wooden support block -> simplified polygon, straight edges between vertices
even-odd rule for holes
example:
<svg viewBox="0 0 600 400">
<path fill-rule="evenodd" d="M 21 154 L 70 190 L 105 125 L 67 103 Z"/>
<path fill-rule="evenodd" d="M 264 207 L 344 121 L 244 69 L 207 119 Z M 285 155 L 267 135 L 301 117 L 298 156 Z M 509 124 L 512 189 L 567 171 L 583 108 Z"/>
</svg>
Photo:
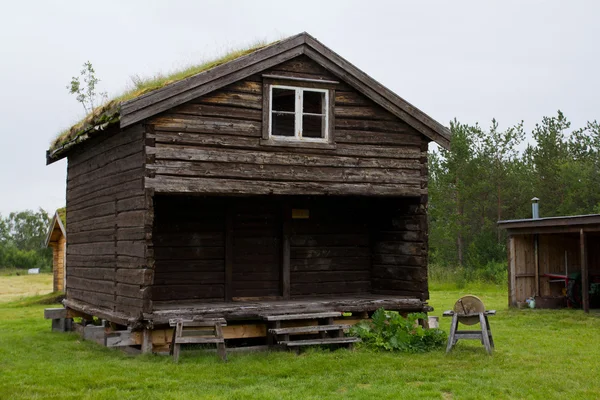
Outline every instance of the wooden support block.
<svg viewBox="0 0 600 400">
<path fill-rule="evenodd" d="M 142 345 L 141 349 L 142 353 L 146 354 L 150 353 L 151 354 L 153 350 L 152 337 L 151 330 L 149 329 L 144 329 L 142 332 Z"/>
<path fill-rule="evenodd" d="M 139 332 L 134 332 L 128 330 L 124 331 L 119 331 L 111 332 L 106 334 L 106 338 L 105 345 L 108 347 L 115 347 L 132 346 L 141 344 L 142 340 L 142 334 Z"/>
<path fill-rule="evenodd" d="M 52 319 L 52 331 L 57 332 L 68 332 L 72 330 L 72 326 L 73 320 L 68 318 L 59 318 L 57 319 Z"/>
<path fill-rule="evenodd" d="M 67 318 L 67 310 L 64 308 L 48 308 L 44 310 L 44 318 L 47 319 L 62 319 Z"/>
<path fill-rule="evenodd" d="M 105 328 L 102 326 L 88 325 L 83 328 L 83 339 L 85 340 L 94 341 L 100 344 L 105 345 Z"/>
</svg>

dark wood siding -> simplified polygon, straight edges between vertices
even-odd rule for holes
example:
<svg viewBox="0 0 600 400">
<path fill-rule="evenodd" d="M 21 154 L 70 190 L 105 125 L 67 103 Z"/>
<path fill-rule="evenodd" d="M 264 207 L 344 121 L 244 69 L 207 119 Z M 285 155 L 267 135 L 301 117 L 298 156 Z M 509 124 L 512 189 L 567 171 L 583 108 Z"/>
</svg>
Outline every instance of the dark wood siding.
<svg viewBox="0 0 600 400">
<path fill-rule="evenodd" d="M 232 297 L 236 298 L 253 297 L 270 297 L 282 295 L 281 280 L 281 236 L 282 232 L 281 217 L 282 211 L 280 202 L 269 198 L 254 198 L 232 199 L 229 209 L 232 214 L 232 255 Z"/>
<path fill-rule="evenodd" d="M 369 292 L 371 287 L 370 233 L 369 222 L 371 211 L 368 199 L 352 197 L 338 197 L 334 198 L 314 199 L 307 201 L 291 201 L 292 208 L 306 209 L 309 213 L 309 219 L 293 219 L 291 226 L 291 259 L 290 263 L 291 275 L 291 296 L 296 297 L 311 295 L 334 295 Z"/>
<path fill-rule="evenodd" d="M 214 198 L 161 196 L 157 195 L 154 200 L 154 213 L 153 247 L 155 260 L 155 274 L 152 295 L 153 301 L 175 301 L 199 299 L 204 300 L 224 299 L 225 267 L 224 261 L 225 247 L 225 206 L 223 201 Z"/>
<path fill-rule="evenodd" d="M 161 114 L 150 121 L 154 130 L 147 135 L 154 140 L 147 149 L 152 162 L 147 165 L 148 172 L 147 187 L 160 192 L 186 193 L 259 194 L 311 194 L 417 196 L 424 193 L 423 182 L 426 178 L 421 173 L 422 144 L 429 140 L 397 118 L 342 82 L 335 86 L 335 126 L 334 133 L 335 149 L 308 148 L 299 146 L 283 147 L 261 145 L 263 100 L 261 75 L 255 75 Z M 315 79 L 338 79 L 319 65 L 302 56 L 277 66 L 264 74 L 287 75 Z"/>
<path fill-rule="evenodd" d="M 382 294 L 416 296 L 422 299 L 428 299 L 427 268 L 427 253 L 428 249 L 427 228 L 426 203 L 422 203 L 423 198 L 405 199 L 379 199 L 374 205 L 375 214 L 372 220 L 373 227 L 371 240 L 372 270 L 372 292 L 378 294 Z"/>
<path fill-rule="evenodd" d="M 108 133 L 91 139 L 76 151 L 69 155 L 67 189 L 67 297 L 113 311 L 124 312 L 134 316 L 150 308 L 148 293 L 144 286 L 151 280 L 152 271 L 146 268 L 146 200 L 143 180 L 145 155 L 142 126 L 136 126 L 119 133 Z"/>
</svg>

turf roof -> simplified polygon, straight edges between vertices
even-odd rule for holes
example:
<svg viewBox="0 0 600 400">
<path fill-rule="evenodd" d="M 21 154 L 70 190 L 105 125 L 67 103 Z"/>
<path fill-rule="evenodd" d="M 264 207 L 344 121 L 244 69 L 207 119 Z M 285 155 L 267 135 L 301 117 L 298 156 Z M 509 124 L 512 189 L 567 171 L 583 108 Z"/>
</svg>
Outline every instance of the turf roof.
<svg viewBox="0 0 600 400">
<path fill-rule="evenodd" d="M 57 209 L 56 212 L 58 215 L 64 227 L 66 227 L 66 207 L 62 207 L 64 208 Z"/>
<path fill-rule="evenodd" d="M 78 141 L 81 137 L 90 132 L 96 130 L 102 130 L 108 126 L 118 122 L 120 117 L 120 107 L 122 103 L 133 99 L 155 90 L 162 88 L 170 84 L 187 78 L 243 56 L 251 53 L 270 44 L 261 41 L 245 47 L 234 49 L 217 58 L 173 72 L 167 75 L 159 74 L 149 78 L 143 79 L 133 79 L 134 87 L 133 88 L 97 107 L 80 121 L 69 128 L 61 132 L 50 144 L 49 153 L 58 150 L 70 143 Z"/>
</svg>

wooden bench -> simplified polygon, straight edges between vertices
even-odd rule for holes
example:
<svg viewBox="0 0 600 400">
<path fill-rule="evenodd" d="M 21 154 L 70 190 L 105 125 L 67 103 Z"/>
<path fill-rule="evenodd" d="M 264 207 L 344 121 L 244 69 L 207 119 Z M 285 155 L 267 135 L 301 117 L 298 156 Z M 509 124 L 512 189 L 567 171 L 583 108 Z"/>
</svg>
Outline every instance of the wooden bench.
<svg viewBox="0 0 600 400">
<path fill-rule="evenodd" d="M 217 354 L 223 361 L 227 361 L 226 352 L 225 340 L 223 335 L 222 326 L 226 326 L 226 320 L 222 318 L 217 318 L 213 319 L 189 320 L 177 319 L 173 319 L 169 321 L 171 327 L 174 327 L 173 335 L 170 352 L 175 362 L 178 362 L 182 344 L 216 344 L 217 348 Z M 206 329 L 197 329 L 199 328 L 208 328 Z"/>
</svg>

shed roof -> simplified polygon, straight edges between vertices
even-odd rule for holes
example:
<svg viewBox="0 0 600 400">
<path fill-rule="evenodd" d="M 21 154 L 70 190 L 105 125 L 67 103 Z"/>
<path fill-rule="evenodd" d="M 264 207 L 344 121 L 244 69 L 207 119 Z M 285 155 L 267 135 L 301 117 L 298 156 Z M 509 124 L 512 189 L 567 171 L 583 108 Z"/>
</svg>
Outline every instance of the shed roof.
<svg viewBox="0 0 600 400">
<path fill-rule="evenodd" d="M 51 221 L 45 242 L 47 248 L 50 243 L 58 241 L 61 235 L 66 237 L 66 208 L 61 208 L 56 211 Z"/>
<path fill-rule="evenodd" d="M 321 65 L 382 107 L 412 126 L 416 130 L 445 148 L 449 148 L 451 135 L 448 129 L 382 85 L 318 41 L 308 33 L 304 32 L 266 46 L 252 49 L 206 70 L 127 100 L 114 100 L 97 109 L 81 122 L 70 129 L 68 134 L 56 141 L 47 152 L 47 162 L 51 163 L 65 157 L 68 151 L 80 143 L 116 124 L 121 128 L 125 128 L 157 114 L 298 56 L 305 55 Z"/>
<path fill-rule="evenodd" d="M 508 230 L 514 233 L 523 233 L 521 234 L 544 232 L 550 233 L 559 232 L 575 232 L 582 229 L 586 231 L 600 231 L 600 214 L 591 214 L 587 215 L 563 216 L 528 219 L 506 220 L 498 221 L 499 228 Z"/>
</svg>

